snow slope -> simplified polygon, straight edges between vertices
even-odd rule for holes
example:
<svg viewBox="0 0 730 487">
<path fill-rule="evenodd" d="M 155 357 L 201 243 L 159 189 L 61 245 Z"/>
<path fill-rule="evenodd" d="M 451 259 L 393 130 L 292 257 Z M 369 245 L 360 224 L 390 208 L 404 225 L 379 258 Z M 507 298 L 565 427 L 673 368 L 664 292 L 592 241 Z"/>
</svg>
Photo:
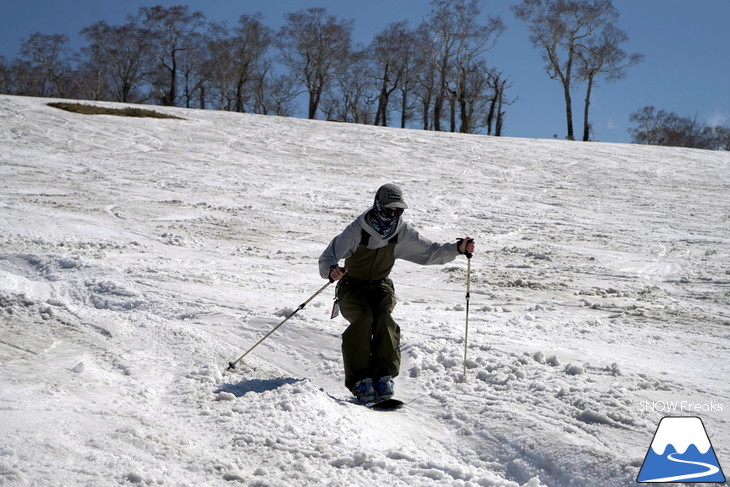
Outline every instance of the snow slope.
<svg viewBox="0 0 730 487">
<path fill-rule="evenodd" d="M 0 486 L 222 485 L 579 486 L 632 486 L 661 417 L 672 414 L 701 415 L 721 465 L 730 465 L 730 157 L 728 153 L 642 146 L 469 136 L 205 111 L 156 108 L 183 117 L 183 121 L 76 115 L 45 106 L 49 100 L 0 96 Z M 403 367 L 395 391 L 409 406 L 394 413 L 375 412 L 346 402 L 339 348 L 344 319 L 329 320 L 332 292 L 329 288 L 254 351 L 232 374 L 224 368 L 324 284 L 317 274 L 317 258 L 330 239 L 371 203 L 375 190 L 386 181 L 400 184 L 410 207 L 404 216 L 427 238 L 444 242 L 468 234 L 478 239 L 473 261 L 467 381 L 463 383 L 466 259 L 433 268 L 398 262 L 393 273 L 399 300 L 395 313 L 403 332 Z"/>
</svg>

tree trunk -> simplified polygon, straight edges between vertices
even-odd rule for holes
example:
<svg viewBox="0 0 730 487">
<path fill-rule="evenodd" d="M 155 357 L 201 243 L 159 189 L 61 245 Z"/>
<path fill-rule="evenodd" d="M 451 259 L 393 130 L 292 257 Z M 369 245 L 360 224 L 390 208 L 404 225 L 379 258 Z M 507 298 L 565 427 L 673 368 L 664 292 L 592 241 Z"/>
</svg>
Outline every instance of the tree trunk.
<svg viewBox="0 0 730 487">
<path fill-rule="evenodd" d="M 453 93 L 449 100 L 450 110 L 450 130 L 452 133 L 456 132 L 456 99 Z"/>
<path fill-rule="evenodd" d="M 461 120 L 460 133 L 471 133 L 471 118 L 469 114 L 469 108 L 466 99 L 463 97 L 461 97 L 460 102 L 460 112 Z"/>
<path fill-rule="evenodd" d="M 118 101 L 125 103 L 129 101 L 129 95 L 131 91 L 131 87 L 126 81 L 121 84 L 123 85 L 122 86 L 120 92 L 120 100 Z"/>
<path fill-rule="evenodd" d="M 407 117 L 406 115 L 407 111 L 407 107 L 408 93 L 405 89 L 402 93 L 401 110 L 401 128 L 405 128 L 406 127 Z"/>
<path fill-rule="evenodd" d="M 460 115 L 460 133 L 471 133 L 471 111 L 465 95 L 466 89 L 464 75 L 462 75 L 459 84 L 459 91 L 458 95 Z"/>
<path fill-rule="evenodd" d="M 318 102 L 316 93 L 312 92 L 310 92 L 308 115 L 309 120 L 310 119 L 315 119 L 318 107 Z"/>
<path fill-rule="evenodd" d="M 236 84 L 235 97 L 235 106 L 234 110 L 241 113 L 245 112 L 243 98 L 243 90 L 244 80 L 240 76 Z"/>
<path fill-rule="evenodd" d="M 322 89 L 323 91 L 323 85 L 320 84 L 312 90 L 310 90 L 310 94 L 308 116 L 309 119 L 316 119 L 317 113 L 321 99 Z"/>
<path fill-rule="evenodd" d="M 584 124 L 583 141 L 589 141 L 590 137 L 589 109 L 593 80 L 594 76 L 591 72 L 588 77 L 588 81 L 585 101 L 584 114 Z"/>
<path fill-rule="evenodd" d="M 497 104 L 496 108 L 497 116 L 495 131 L 495 136 L 501 136 L 503 124 L 504 117 L 505 113 L 502 111 L 503 101 L 504 83 L 500 88 L 499 93 L 497 99 Z"/>
<path fill-rule="evenodd" d="M 563 82 L 566 109 L 567 135 L 567 140 L 575 140 L 574 135 L 573 125 L 572 110 L 572 101 L 570 91 L 570 86 L 567 82 Z"/>
<path fill-rule="evenodd" d="M 497 100 L 498 93 L 496 91 L 494 97 L 491 99 L 487 116 L 487 121 L 488 135 L 492 135 L 492 126 L 494 118 L 495 112 L 495 108 Z"/>
<path fill-rule="evenodd" d="M 425 99 L 423 102 L 423 130 L 429 130 L 429 115 L 430 99 Z"/>
<path fill-rule="evenodd" d="M 384 82 L 381 88 L 380 94 L 378 98 L 378 106 L 374 123 L 377 127 L 378 125 L 387 126 L 387 109 L 389 94 L 387 89 L 386 82 Z"/>
<path fill-rule="evenodd" d="M 374 124 L 377 126 L 382 124 L 382 126 L 387 126 L 387 107 L 390 94 L 388 90 L 389 74 L 388 64 L 386 64 L 382 84 L 380 88 L 380 93 L 378 99 L 378 106 Z"/>
<path fill-rule="evenodd" d="M 175 106 L 175 101 L 177 93 L 177 69 L 176 62 L 173 57 L 172 67 L 170 71 L 170 84 L 169 91 L 166 98 L 165 105 L 170 106 Z"/>
</svg>

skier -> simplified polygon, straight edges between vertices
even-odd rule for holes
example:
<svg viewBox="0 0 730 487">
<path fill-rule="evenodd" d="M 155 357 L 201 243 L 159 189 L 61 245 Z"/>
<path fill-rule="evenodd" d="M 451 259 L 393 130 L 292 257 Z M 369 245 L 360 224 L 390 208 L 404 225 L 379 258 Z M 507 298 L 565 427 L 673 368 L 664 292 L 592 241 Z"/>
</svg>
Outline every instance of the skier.
<svg viewBox="0 0 730 487">
<path fill-rule="evenodd" d="M 472 254 L 475 241 L 468 237 L 459 239 L 454 243 L 434 243 L 422 237 L 402 219 L 402 214 L 407 207 L 400 188 L 393 184 L 385 184 L 378 189 L 372 206 L 334 238 L 319 258 L 320 276 L 338 282 L 336 290 L 336 302 L 342 314 L 350 324 L 342 335 L 342 350 L 345 373 L 345 386 L 362 402 L 390 399 L 394 393 L 394 378 L 400 373 L 400 328 L 390 315 L 396 304 L 394 285 L 388 277 L 396 259 L 403 259 L 422 265 L 444 264 L 453 260 L 460 254 Z M 344 258 L 344 268 L 338 264 Z"/>
</svg>

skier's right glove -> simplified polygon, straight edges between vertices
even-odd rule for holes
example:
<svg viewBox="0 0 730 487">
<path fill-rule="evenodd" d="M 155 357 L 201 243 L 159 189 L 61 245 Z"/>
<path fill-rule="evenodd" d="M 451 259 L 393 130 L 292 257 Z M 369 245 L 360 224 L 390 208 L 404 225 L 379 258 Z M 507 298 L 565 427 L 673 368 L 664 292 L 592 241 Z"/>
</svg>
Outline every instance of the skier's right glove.
<svg viewBox="0 0 730 487">
<path fill-rule="evenodd" d="M 347 270 L 346 268 L 336 265 L 330 266 L 329 281 L 334 282 L 339 280 L 346 274 Z"/>
</svg>

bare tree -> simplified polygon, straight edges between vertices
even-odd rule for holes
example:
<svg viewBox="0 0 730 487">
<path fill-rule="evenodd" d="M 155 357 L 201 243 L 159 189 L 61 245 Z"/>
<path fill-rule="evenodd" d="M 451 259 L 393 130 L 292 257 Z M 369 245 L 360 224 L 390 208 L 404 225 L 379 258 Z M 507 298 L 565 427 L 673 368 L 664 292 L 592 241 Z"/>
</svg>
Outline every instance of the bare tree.
<svg viewBox="0 0 730 487">
<path fill-rule="evenodd" d="M 331 86 L 326 92 L 328 119 L 346 122 L 366 124 L 372 123 L 372 109 L 373 101 L 378 98 L 372 90 L 373 84 L 369 76 L 370 68 L 365 51 L 351 52 L 349 61 L 341 65 L 335 74 Z"/>
<path fill-rule="evenodd" d="M 450 98 L 454 100 L 460 97 L 458 90 L 462 83 L 458 78 L 464 76 L 470 65 L 478 58 L 494 46 L 497 40 L 506 28 L 499 17 L 489 17 L 484 25 L 479 22 L 481 11 L 478 0 L 432 0 L 432 8 L 427 23 L 432 33 L 431 52 L 438 76 L 438 82 L 433 115 L 435 130 L 441 130 L 441 121 L 444 103 Z M 451 130 L 456 131 L 455 115 L 452 109 L 451 122 Z"/>
<path fill-rule="evenodd" d="M 242 15 L 233 31 L 223 24 L 212 24 L 210 38 L 207 43 L 208 59 L 207 65 L 211 84 L 216 92 L 220 107 L 226 110 L 241 112 L 262 109 L 258 104 L 263 87 L 261 83 L 266 79 L 265 75 L 271 67 L 266 55 L 272 43 L 273 31 L 262 23 L 262 15 L 258 13 L 253 15 Z"/>
<path fill-rule="evenodd" d="M 459 68 L 457 80 L 458 84 L 455 98 L 458 105 L 459 123 L 459 133 L 476 133 L 484 119 L 490 99 L 490 72 L 484 59 L 478 59 L 467 65 L 463 65 Z M 453 110 L 451 116 L 456 116 Z"/>
<path fill-rule="evenodd" d="M 13 80 L 11 64 L 8 62 L 4 56 L 0 56 L 0 93 L 13 93 Z"/>
<path fill-rule="evenodd" d="M 92 78 L 90 82 L 94 99 L 108 99 L 121 102 L 132 102 L 141 100 L 141 96 L 138 92 L 144 83 L 151 52 L 150 33 L 138 25 L 138 19 L 131 16 L 126 24 L 119 26 L 110 26 L 101 20 L 81 31 L 89 43 L 81 51 L 86 70 Z"/>
<path fill-rule="evenodd" d="M 487 112 L 486 119 L 487 131 L 488 135 L 492 135 L 493 125 L 495 129 L 494 136 L 501 136 L 504 123 L 505 113 L 503 109 L 503 105 L 512 105 L 516 100 L 516 98 L 510 99 L 506 99 L 506 90 L 512 86 L 508 77 L 504 77 L 503 72 L 495 69 L 491 69 L 488 75 L 488 83 L 492 91 L 492 95 L 489 100 L 489 106 Z"/>
<path fill-rule="evenodd" d="M 389 110 L 388 105 L 391 96 L 399 86 L 401 77 L 408 72 L 400 66 L 406 43 L 408 39 L 407 21 L 390 24 L 380 33 L 376 36 L 370 46 L 369 51 L 373 63 L 374 77 L 378 92 L 378 104 L 375 119 L 375 125 L 387 126 Z"/>
<path fill-rule="evenodd" d="M 261 63 L 272 42 L 273 31 L 262 23 L 262 13 L 257 13 L 253 15 L 242 15 L 234 32 L 233 43 L 233 59 L 235 63 L 236 99 L 235 111 L 245 112 L 245 102 L 247 87 L 255 77 L 259 77 L 264 69 Z"/>
<path fill-rule="evenodd" d="M 293 76 L 286 74 L 277 74 L 273 72 L 271 62 L 267 61 L 261 71 L 254 79 L 254 92 L 255 102 L 253 111 L 257 114 L 283 116 L 292 116 L 293 112 L 293 100 L 297 97 L 296 86 L 296 81 Z"/>
<path fill-rule="evenodd" d="M 457 57 L 453 93 L 458 103 L 459 123 L 459 131 L 463 133 L 473 133 L 478 129 L 477 120 L 484 118 L 479 116 L 485 109 L 488 97 L 489 83 L 489 70 L 485 58 L 479 57 L 482 52 L 465 50 Z M 495 42 L 505 28 L 498 18 L 491 26 L 481 26 L 483 42 Z M 452 107 L 451 122 L 451 131 L 456 131 L 456 113 Z M 492 48 L 493 44 L 485 49 Z"/>
<path fill-rule="evenodd" d="M 495 69 L 490 71 L 488 77 L 488 82 L 494 94 L 490 98 L 486 118 L 487 134 L 492 136 L 493 125 L 495 117 L 495 114 L 498 114 L 497 108 L 498 96 L 502 81 L 502 72 Z"/>
<path fill-rule="evenodd" d="M 327 14 L 324 8 L 311 8 L 307 10 L 286 15 L 287 22 L 279 32 L 279 47 L 284 63 L 304 86 L 309 95 L 308 118 L 315 120 L 325 87 L 332 79 L 338 66 L 346 60 L 350 50 L 353 21 L 341 20 Z"/>
<path fill-rule="evenodd" d="M 419 64 L 418 77 L 414 93 L 420 103 L 422 124 L 423 130 L 430 130 L 433 126 L 431 114 L 431 107 L 436 97 L 435 93 L 438 89 L 438 74 L 433 63 L 422 58 Z"/>
<path fill-rule="evenodd" d="M 220 106 L 226 110 L 245 112 L 256 105 L 256 91 L 261 88 L 258 84 L 264 79 L 264 73 L 270 68 L 265 56 L 272 43 L 273 31 L 262 23 L 262 14 L 242 15 L 237 25 L 233 30 L 222 24 L 211 25 L 211 34 L 207 46 L 209 58 L 208 65 L 211 83 L 217 91 Z"/>
<path fill-rule="evenodd" d="M 446 0 L 432 2 L 433 8 L 427 21 L 432 34 L 430 49 L 433 63 L 438 77 L 433 110 L 433 122 L 435 131 L 441 130 L 441 121 L 443 106 L 447 96 L 449 74 L 452 68 L 451 64 L 455 55 L 457 37 L 456 28 L 454 24 L 456 16 L 453 11 L 453 5 Z M 459 3 L 464 4 L 463 0 Z"/>
<path fill-rule="evenodd" d="M 285 75 L 272 76 L 272 80 L 267 91 L 267 98 L 271 100 L 270 103 L 273 106 L 272 111 L 274 115 L 281 116 L 292 116 L 293 110 L 292 104 L 297 95 L 295 88 L 296 80 L 292 75 L 284 74 Z"/>
<path fill-rule="evenodd" d="M 203 69 L 208 75 L 211 92 L 215 108 L 232 112 L 235 106 L 235 78 L 234 44 L 229 28 L 223 24 L 210 24 L 209 33 L 206 44 L 205 57 L 202 63 Z"/>
<path fill-rule="evenodd" d="M 82 68 L 86 74 L 85 79 L 86 84 L 88 84 L 90 93 L 86 94 L 85 98 L 90 98 L 94 100 L 102 99 L 109 91 L 108 78 L 110 58 L 109 53 L 109 42 L 111 38 L 110 32 L 111 28 L 106 22 L 101 21 L 83 29 L 80 33 L 86 37 L 88 43 L 86 47 L 81 48 L 82 61 L 81 62 Z"/>
<path fill-rule="evenodd" d="M 592 91 L 596 78 L 602 74 L 607 81 L 622 79 L 626 76 L 626 69 L 637 64 L 642 61 L 644 56 L 636 53 L 629 55 L 618 46 L 629 38 L 627 34 L 613 24 L 606 24 L 600 34 L 577 46 L 579 74 L 587 83 L 584 111 L 583 141 L 588 141 L 590 137 L 591 126 L 589 122 L 589 109 Z"/>
<path fill-rule="evenodd" d="M 411 112 L 414 106 L 411 99 L 411 95 L 416 88 L 418 80 L 418 36 L 415 31 L 408 29 L 404 26 L 404 30 L 401 37 L 400 44 L 396 46 L 395 65 L 399 82 L 396 85 L 399 91 L 401 120 L 400 121 L 400 127 L 405 128 L 408 120 L 411 116 Z"/>
<path fill-rule="evenodd" d="M 509 79 L 506 78 L 499 81 L 495 90 L 496 104 L 496 110 L 497 116 L 495 128 L 495 136 L 501 136 L 504 124 L 506 113 L 503 109 L 504 105 L 510 105 L 517 101 L 517 97 L 510 99 L 506 99 L 506 90 L 511 87 L 511 83 L 509 83 Z"/>
<path fill-rule="evenodd" d="M 68 37 L 60 34 L 48 35 L 40 33 L 34 33 L 21 43 L 20 54 L 28 64 L 34 90 L 31 94 L 37 96 L 47 96 L 64 97 L 68 86 L 68 81 L 66 77 L 71 68 L 68 59 Z"/>
<path fill-rule="evenodd" d="M 210 39 L 209 32 L 206 31 L 204 44 L 199 51 L 199 58 L 197 59 L 196 68 L 198 80 L 197 90 L 198 100 L 198 108 L 207 110 L 213 76 L 213 68 L 216 64 L 215 59 L 213 58 L 209 49 L 210 45 Z"/>
<path fill-rule="evenodd" d="M 726 126 L 719 126 L 713 127 L 714 134 L 717 141 L 717 149 L 720 150 L 730 151 L 730 127 Z"/>
<path fill-rule="evenodd" d="M 178 63 L 180 75 L 182 83 L 182 103 L 185 108 L 192 108 L 201 98 L 201 90 L 204 90 L 204 83 L 207 81 L 206 76 L 207 71 L 204 66 L 206 60 L 205 55 L 205 45 L 206 34 L 195 32 L 190 35 L 190 49 L 182 50 L 180 53 Z"/>
<path fill-rule="evenodd" d="M 423 21 L 413 33 L 414 43 L 415 48 L 413 55 L 413 60 L 411 72 L 413 73 L 411 93 L 413 94 L 416 100 L 414 104 L 417 108 L 414 108 L 419 111 L 423 130 L 429 130 L 431 127 L 431 106 L 435 95 L 437 80 L 437 73 L 433 62 L 430 48 L 431 42 L 431 34 L 427 24 Z"/>
<path fill-rule="evenodd" d="M 161 100 L 163 105 L 173 106 L 177 104 L 178 96 L 179 58 L 181 52 L 194 49 L 196 40 L 200 37 L 195 35 L 205 24 L 205 16 L 200 12 L 189 13 L 188 6 L 174 6 L 167 8 L 159 5 L 152 7 L 141 7 L 139 11 L 143 21 L 143 25 L 149 30 L 153 44 L 154 54 L 167 79 L 163 86 L 158 87 L 161 92 Z M 151 79 L 153 83 L 161 83 L 163 76 L 156 76 Z"/>
<path fill-rule="evenodd" d="M 37 69 L 32 68 L 30 62 L 16 57 L 6 64 L 8 71 L 7 78 L 8 87 L 7 91 L 3 91 L 3 93 L 25 96 L 39 96 L 36 90 L 36 83 L 34 80 L 41 77 L 37 73 Z"/>
<path fill-rule="evenodd" d="M 568 140 L 574 140 L 571 89 L 574 73 L 574 65 L 579 44 L 587 42 L 607 24 L 616 22 L 618 15 L 610 0 L 523 0 L 520 4 L 510 7 L 516 17 L 524 22 L 531 33 L 530 39 L 534 46 L 543 51 L 542 56 L 546 63 L 545 67 L 551 79 L 559 80 L 563 88 L 566 112 L 567 136 Z"/>
<path fill-rule="evenodd" d="M 696 115 L 692 117 L 683 117 L 674 112 L 670 112 L 663 109 L 658 110 L 653 106 L 646 106 L 630 115 L 630 121 L 637 125 L 629 129 L 633 143 L 665 146 L 684 147 L 703 149 L 722 149 L 727 147 L 727 139 L 728 131 L 726 127 L 720 128 L 710 127 L 699 122 Z"/>
</svg>

